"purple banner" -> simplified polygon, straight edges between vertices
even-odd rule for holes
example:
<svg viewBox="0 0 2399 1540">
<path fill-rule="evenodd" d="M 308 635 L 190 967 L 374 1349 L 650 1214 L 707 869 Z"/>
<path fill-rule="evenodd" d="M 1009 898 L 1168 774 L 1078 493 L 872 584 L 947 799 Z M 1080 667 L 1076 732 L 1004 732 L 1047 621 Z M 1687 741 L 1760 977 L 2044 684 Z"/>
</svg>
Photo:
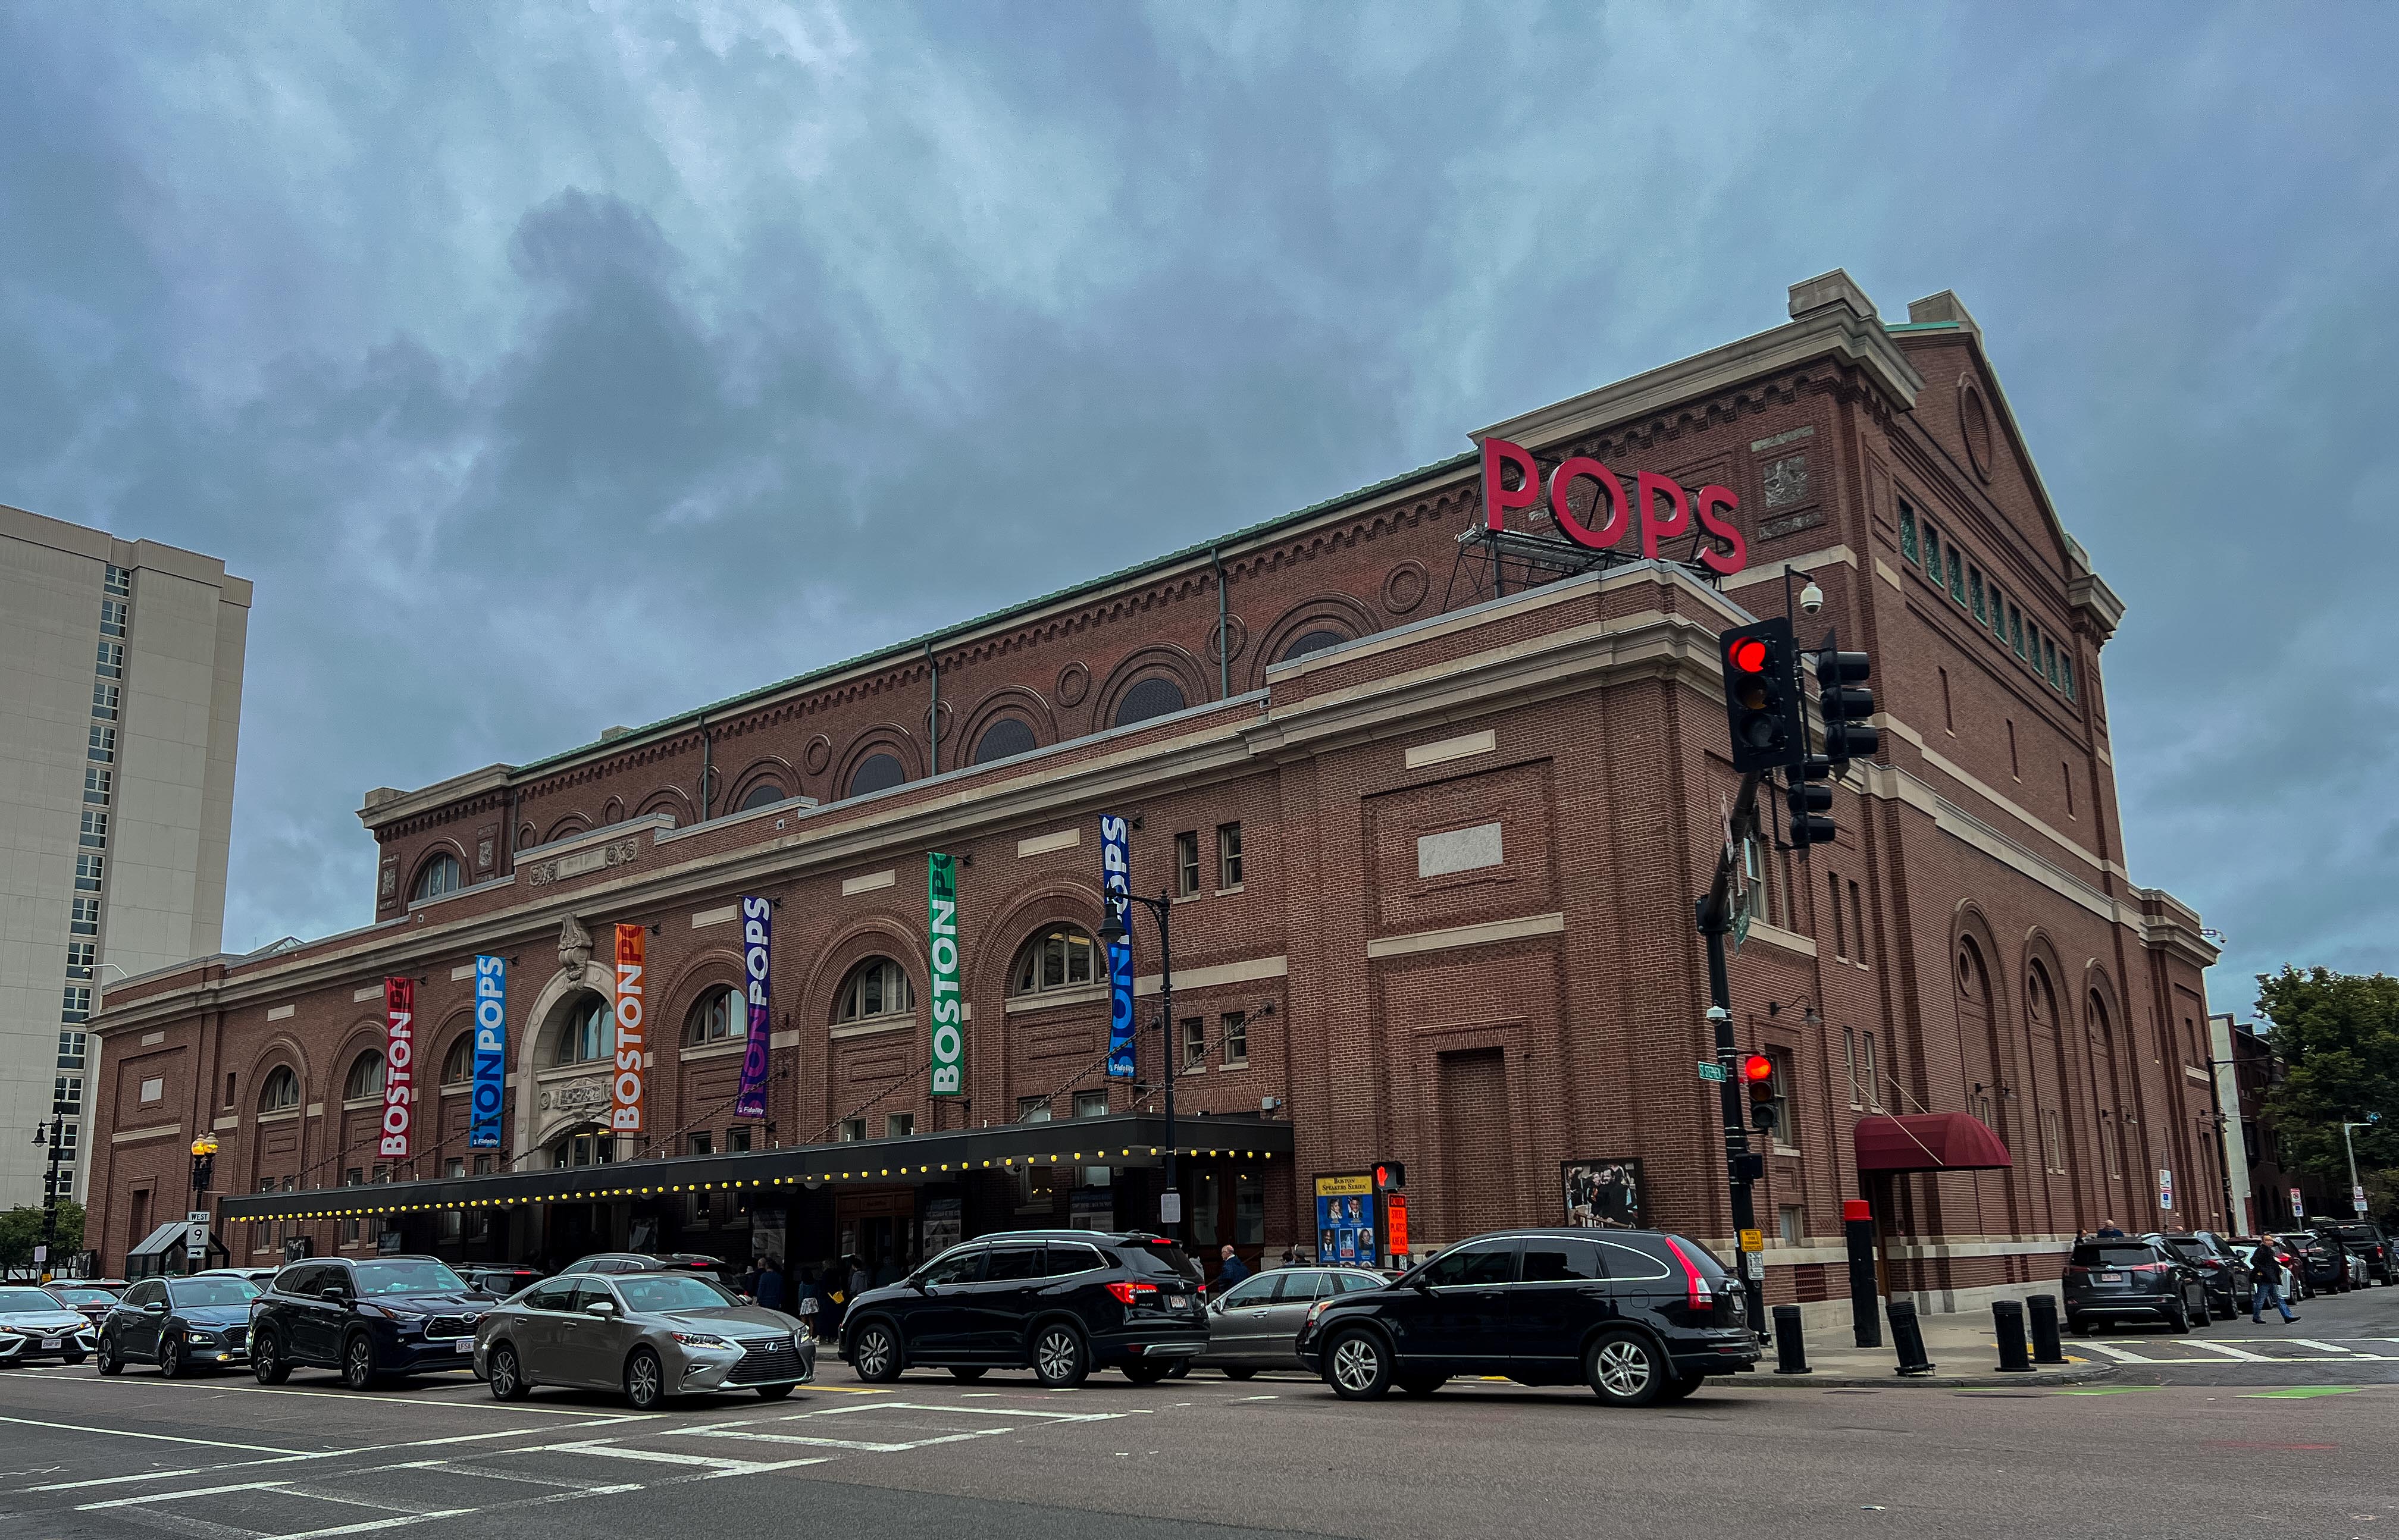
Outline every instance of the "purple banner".
<svg viewBox="0 0 2399 1540">
<path fill-rule="evenodd" d="M 744 898 L 741 901 L 742 931 L 747 1005 L 747 1041 L 733 1114 L 745 1120 L 765 1118 L 771 1026 L 769 1010 L 770 990 L 771 901 L 766 898 Z"/>
</svg>

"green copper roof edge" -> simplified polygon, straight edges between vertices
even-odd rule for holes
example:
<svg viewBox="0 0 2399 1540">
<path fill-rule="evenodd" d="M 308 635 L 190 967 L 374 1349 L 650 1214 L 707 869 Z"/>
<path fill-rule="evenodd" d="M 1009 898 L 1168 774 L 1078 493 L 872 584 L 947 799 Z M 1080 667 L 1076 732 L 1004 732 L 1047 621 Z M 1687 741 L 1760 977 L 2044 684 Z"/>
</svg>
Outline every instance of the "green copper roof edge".
<svg viewBox="0 0 2399 1540">
<path fill-rule="evenodd" d="M 858 668 L 923 651 L 928 645 L 1116 585 L 1240 541 L 1278 530 L 1418 480 L 1449 473 L 1474 462 L 1479 451 L 1470 451 L 1382 480 L 1030 600 L 709 703 L 638 727 L 611 738 L 600 739 L 508 769 L 512 778 L 525 777 L 603 749 L 613 750 L 627 748 L 650 736 L 698 723 L 702 719 Z"/>
</svg>

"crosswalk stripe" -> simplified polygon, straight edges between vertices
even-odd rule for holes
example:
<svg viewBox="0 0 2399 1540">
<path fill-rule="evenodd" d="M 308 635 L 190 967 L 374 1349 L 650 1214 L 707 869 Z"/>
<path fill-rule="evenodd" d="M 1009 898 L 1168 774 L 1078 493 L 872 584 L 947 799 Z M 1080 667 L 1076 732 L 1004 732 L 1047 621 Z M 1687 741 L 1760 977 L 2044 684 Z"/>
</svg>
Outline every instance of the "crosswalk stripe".
<svg viewBox="0 0 2399 1540">
<path fill-rule="evenodd" d="M 2086 1342 L 2082 1345 L 2121 1362 L 2149 1364 L 2161 1361 L 2105 1343 Z"/>
<path fill-rule="evenodd" d="M 2334 1344 L 2310 1339 L 2290 1338 L 2285 1340 L 2300 1345 L 2317 1349 L 2326 1352 L 2344 1355 L 2352 1355 L 2356 1351 Z"/>
<path fill-rule="evenodd" d="M 2186 1342 L 2182 1345 L 2219 1353 L 2232 1359 L 2254 1362 L 2271 1362 L 2277 1360 L 2267 1356 L 2249 1352 L 2228 1343 L 2199 1340 Z"/>
</svg>

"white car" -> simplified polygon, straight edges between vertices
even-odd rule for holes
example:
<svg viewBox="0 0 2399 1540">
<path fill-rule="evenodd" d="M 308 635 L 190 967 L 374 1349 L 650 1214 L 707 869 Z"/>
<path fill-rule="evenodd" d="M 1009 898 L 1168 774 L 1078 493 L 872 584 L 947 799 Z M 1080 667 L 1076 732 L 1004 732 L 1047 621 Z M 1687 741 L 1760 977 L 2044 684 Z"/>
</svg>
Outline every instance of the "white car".
<svg viewBox="0 0 2399 1540">
<path fill-rule="evenodd" d="M 81 1363 L 95 1344 L 91 1324 L 82 1313 L 67 1306 L 43 1289 L 28 1286 L 0 1286 L 0 1367 L 12 1367 L 49 1357 L 72 1364 Z"/>
</svg>

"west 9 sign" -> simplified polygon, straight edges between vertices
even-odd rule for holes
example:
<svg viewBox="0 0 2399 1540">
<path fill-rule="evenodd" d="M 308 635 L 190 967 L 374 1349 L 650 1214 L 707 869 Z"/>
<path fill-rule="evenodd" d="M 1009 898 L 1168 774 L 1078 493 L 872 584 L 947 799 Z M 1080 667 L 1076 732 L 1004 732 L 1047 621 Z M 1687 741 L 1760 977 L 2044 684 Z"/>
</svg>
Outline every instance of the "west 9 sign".
<svg viewBox="0 0 2399 1540">
<path fill-rule="evenodd" d="M 1698 561 L 1721 576 L 1740 572 L 1748 564 L 1745 540 L 1725 517 L 1739 510 L 1738 494 L 1718 484 L 1704 485 L 1694 494 L 1672 478 L 1647 471 L 1636 472 L 1630 497 L 1618 475 L 1597 459 L 1579 455 L 1564 458 L 1547 479 L 1549 509 L 1559 532 L 1568 540 L 1593 550 L 1616 547 L 1638 523 L 1641 556 L 1656 560 L 1661 543 L 1691 534 L 1695 526 L 1705 538 L 1699 545 Z M 1536 458 L 1518 444 L 1488 437 L 1481 442 L 1483 500 L 1488 530 L 1500 532 L 1508 510 L 1530 508 L 1544 496 L 1543 479 Z M 1594 516 L 1604 507 L 1606 518 L 1594 529 L 1574 511 L 1571 502 L 1576 481 L 1590 480 L 1597 490 L 1592 505 Z M 1506 486 L 1505 470 L 1513 466 L 1518 484 Z"/>
</svg>

